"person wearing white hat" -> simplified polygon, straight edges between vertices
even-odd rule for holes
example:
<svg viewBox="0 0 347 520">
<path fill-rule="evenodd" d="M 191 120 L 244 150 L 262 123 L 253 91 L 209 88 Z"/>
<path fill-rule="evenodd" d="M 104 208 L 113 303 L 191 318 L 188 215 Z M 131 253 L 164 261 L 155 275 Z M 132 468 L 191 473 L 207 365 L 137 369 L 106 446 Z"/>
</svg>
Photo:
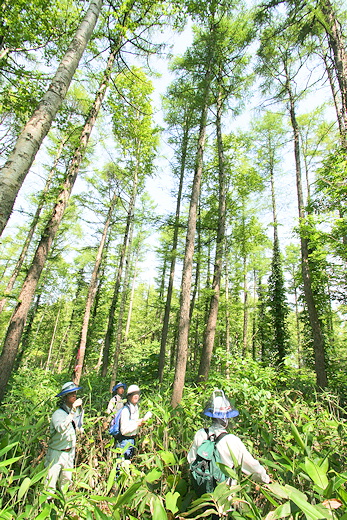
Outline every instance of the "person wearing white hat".
<svg viewBox="0 0 347 520">
<path fill-rule="evenodd" d="M 140 389 L 138 385 L 132 383 L 127 390 L 127 403 L 125 404 L 121 413 L 120 422 L 120 427 L 121 437 L 116 446 L 123 449 L 126 448 L 122 456 L 127 460 L 131 460 L 133 457 L 135 449 L 135 440 L 138 433 L 140 425 L 141 426 L 152 416 L 151 412 L 147 412 L 143 418 L 139 419 L 139 407 L 138 403 L 140 398 Z"/>
<path fill-rule="evenodd" d="M 61 489 L 68 487 L 72 479 L 72 470 L 74 466 L 76 439 L 76 431 L 83 431 L 82 425 L 83 417 L 82 400 L 77 397 L 77 393 L 82 387 L 77 386 L 72 382 L 67 382 L 62 387 L 61 392 L 55 396 L 60 398 L 58 409 L 53 413 L 50 424 L 50 438 L 48 444 L 48 448 L 45 465 L 49 467 L 47 478 L 48 489 L 55 490 L 58 484 Z"/>
<path fill-rule="evenodd" d="M 197 431 L 194 438 L 193 443 L 187 457 L 189 464 L 196 460 L 198 447 L 208 438 L 212 438 L 217 439 L 223 432 L 227 433 L 228 420 L 239 415 L 238 411 L 232 408 L 228 400 L 225 396 L 223 390 L 215 389 L 203 412 L 207 416 L 212 418 L 212 425 L 207 429 L 203 428 Z M 266 484 L 270 482 L 270 478 L 265 469 L 249 452 L 239 437 L 228 433 L 221 437 L 216 446 L 222 463 L 232 469 L 234 465 L 234 458 L 240 466 L 243 472 L 257 482 Z"/>
</svg>

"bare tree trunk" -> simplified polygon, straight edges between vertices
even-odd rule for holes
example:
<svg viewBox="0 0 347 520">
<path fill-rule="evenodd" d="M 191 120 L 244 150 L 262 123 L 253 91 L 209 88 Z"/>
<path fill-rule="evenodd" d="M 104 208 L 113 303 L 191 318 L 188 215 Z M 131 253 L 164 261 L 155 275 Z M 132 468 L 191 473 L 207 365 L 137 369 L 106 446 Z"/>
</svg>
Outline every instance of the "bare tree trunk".
<svg viewBox="0 0 347 520">
<path fill-rule="evenodd" d="M 127 303 L 129 284 L 130 268 L 131 252 L 133 239 L 134 221 L 132 218 L 132 221 L 129 232 L 129 236 L 126 256 L 124 277 L 123 284 L 123 288 L 118 316 L 117 325 L 117 332 L 115 350 L 111 381 L 110 386 L 112 388 L 116 381 L 117 375 L 120 350 L 122 342 L 123 332 L 123 320 L 125 309 L 126 301 Z M 137 182 L 137 176 L 136 179 Z"/>
<path fill-rule="evenodd" d="M 227 361 L 226 364 L 226 378 L 230 380 L 230 356 L 231 352 L 230 345 L 231 340 L 230 335 L 230 322 L 229 299 L 229 279 L 228 264 L 226 259 L 225 270 L 225 299 L 226 311 L 225 324 L 226 346 Z"/>
<path fill-rule="evenodd" d="M 48 372 L 51 359 L 52 355 L 53 347 L 54 342 L 57 328 L 58 326 L 61 309 L 61 307 L 60 307 L 57 314 L 56 318 L 53 332 L 51 340 L 48 354 L 45 368 L 45 372 Z"/>
<path fill-rule="evenodd" d="M 180 309 L 177 346 L 177 352 L 175 372 L 171 402 L 172 406 L 176 407 L 182 399 L 186 370 L 188 354 L 188 346 L 190 298 L 192 271 L 198 205 L 203 164 L 203 156 L 205 144 L 208 106 L 208 95 L 210 83 L 210 70 L 206 72 L 204 99 L 204 106 L 202 110 L 199 133 L 197 155 L 188 218 L 188 225 L 182 275 L 180 301 Z"/>
<path fill-rule="evenodd" d="M 92 129 L 96 120 L 108 84 L 112 69 L 115 53 L 111 53 L 105 73 L 94 102 L 86 121 L 80 137 L 80 143 L 69 166 L 65 181 L 62 189 L 57 198 L 51 217 L 46 226 L 37 248 L 31 265 L 29 269 L 21 290 L 19 297 L 19 301 L 13 314 L 5 337 L 2 353 L 0 357 L 0 403 L 5 393 L 6 386 L 11 374 L 17 353 L 21 337 L 30 306 L 33 297 L 46 260 L 62 219 L 86 149 Z"/>
<path fill-rule="evenodd" d="M 164 371 L 165 361 L 166 345 L 169 327 L 169 323 L 172 297 L 177 253 L 178 235 L 179 228 L 180 210 L 182 196 L 185 167 L 187 152 L 189 127 L 187 125 L 184 130 L 184 134 L 182 140 L 182 148 L 180 172 L 179 186 L 176 201 L 176 207 L 174 225 L 174 230 L 171 253 L 171 260 L 168 286 L 165 307 L 163 325 L 161 335 L 161 343 L 159 356 L 158 377 L 160 383 L 162 383 Z"/>
<path fill-rule="evenodd" d="M 93 305 L 97 288 L 98 276 L 105 244 L 114 209 L 118 196 L 116 190 L 113 195 L 106 219 L 97 253 L 93 271 L 89 286 L 85 309 L 78 352 L 76 358 L 76 365 L 74 371 L 74 381 L 76 385 L 78 385 L 81 377 L 84 361 L 86 348 L 89 323 L 91 312 Z"/>
<path fill-rule="evenodd" d="M 137 268 L 139 253 L 137 250 L 136 255 L 134 269 L 134 274 L 133 274 L 131 291 L 129 303 L 129 307 L 128 311 L 127 318 L 126 326 L 124 336 L 124 340 L 127 341 L 130 329 L 131 318 L 132 314 L 133 304 L 135 291 L 135 287 L 137 274 Z"/>
<path fill-rule="evenodd" d="M 198 375 L 198 382 L 207 382 L 213 352 L 219 304 L 224 250 L 226 215 L 226 198 L 225 175 L 225 161 L 221 127 L 221 120 L 223 109 L 223 102 L 222 93 L 220 90 L 217 100 L 217 108 L 216 125 L 218 153 L 219 189 L 218 224 L 216 243 L 214 270 L 212 286 L 213 293 L 210 300 L 209 310 L 199 368 Z"/>
<path fill-rule="evenodd" d="M 327 385 L 327 378 L 326 367 L 324 338 L 312 288 L 311 272 L 309 262 L 309 252 L 308 241 L 301 232 L 300 236 L 301 250 L 301 262 L 305 299 L 307 305 L 308 315 L 313 337 L 313 341 L 315 368 L 318 388 L 325 388 Z M 304 201 L 302 189 L 301 167 L 300 160 L 300 153 L 299 130 L 295 110 L 295 103 L 290 84 L 289 75 L 287 72 L 287 82 L 286 87 L 289 97 L 289 105 L 291 122 L 293 130 L 294 142 L 294 151 L 296 170 L 296 177 L 298 206 L 300 225 L 303 224 L 305 218 Z"/>
<path fill-rule="evenodd" d="M 329 26 L 323 25 L 326 32 L 330 47 L 332 51 L 334 60 L 335 70 L 339 86 L 341 98 L 342 116 L 344 124 L 344 132 L 343 141 L 346 142 L 347 118 L 347 55 L 345 47 L 345 38 L 342 33 L 340 21 L 339 23 L 334 12 L 333 6 L 330 0 L 322 0 L 319 2 L 322 10 L 328 22 Z"/>
<path fill-rule="evenodd" d="M 90 6 L 57 70 L 55 75 L 47 91 L 30 119 L 22 131 L 18 138 L 13 151 L 0 171 L 0 235 L 1 235 L 11 214 L 17 194 L 32 164 L 44 138 L 47 134 L 62 102 L 65 98 L 69 87 L 82 55 L 95 27 L 102 5 L 102 0 L 92 0 Z"/>
<path fill-rule="evenodd" d="M 119 295 L 119 291 L 122 278 L 123 268 L 126 255 L 127 246 L 129 239 L 129 233 L 133 221 L 135 204 L 137 195 L 138 185 L 138 174 L 137 169 L 135 169 L 133 183 L 132 191 L 129 203 L 126 224 L 120 258 L 114 290 L 108 316 L 108 321 L 104 344 L 103 355 L 103 360 L 101 372 L 102 377 L 106 377 L 109 363 L 109 356 L 111 344 L 113 339 L 114 327 L 114 318 Z"/>
<path fill-rule="evenodd" d="M 4 293 L 5 297 L 0 302 L 0 313 L 1 313 L 12 290 L 24 261 L 34 233 L 36 229 L 41 213 L 45 203 L 45 197 L 49 190 L 51 183 L 53 177 L 64 146 L 67 140 L 67 139 L 61 141 L 54 163 L 47 178 L 45 186 L 40 195 L 38 205 L 23 246 L 15 267 L 5 289 Z"/>
</svg>

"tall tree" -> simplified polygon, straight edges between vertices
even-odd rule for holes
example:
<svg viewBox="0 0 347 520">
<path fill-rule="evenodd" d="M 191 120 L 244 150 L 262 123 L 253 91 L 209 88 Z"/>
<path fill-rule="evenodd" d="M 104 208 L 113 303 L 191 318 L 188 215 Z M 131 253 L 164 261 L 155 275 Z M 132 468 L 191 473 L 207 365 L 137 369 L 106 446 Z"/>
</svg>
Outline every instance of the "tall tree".
<svg viewBox="0 0 347 520">
<path fill-rule="evenodd" d="M 44 138 L 47 134 L 63 100 L 67 92 L 82 55 L 93 32 L 102 6 L 102 0 L 92 0 L 90 6 L 57 70 L 55 75 L 47 91 L 19 136 L 13 150 L 0 172 L 0 235 L 1 235 L 11 214 L 17 194 L 32 164 Z"/>
<path fill-rule="evenodd" d="M 114 59 L 118 49 L 111 52 L 104 74 L 81 133 L 79 145 L 70 163 L 61 191 L 58 196 L 50 218 L 47 223 L 24 282 L 19 297 L 19 301 L 11 318 L 4 341 L 3 348 L 0 358 L 0 403 L 3 398 L 14 364 L 28 312 L 47 257 L 63 217 L 73 187 L 94 125 L 101 106 L 112 71 Z"/>
</svg>

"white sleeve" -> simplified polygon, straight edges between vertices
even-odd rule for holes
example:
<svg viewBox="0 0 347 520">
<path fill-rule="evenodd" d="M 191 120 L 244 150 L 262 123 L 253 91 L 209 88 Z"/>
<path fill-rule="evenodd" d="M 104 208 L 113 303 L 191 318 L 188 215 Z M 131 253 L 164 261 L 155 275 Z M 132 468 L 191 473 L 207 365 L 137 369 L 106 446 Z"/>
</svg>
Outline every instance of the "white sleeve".
<svg viewBox="0 0 347 520">
<path fill-rule="evenodd" d="M 189 464 L 195 460 L 197 455 L 197 450 L 202 443 L 203 441 L 207 439 L 207 435 L 205 430 L 201 429 L 196 432 L 196 433 L 191 447 L 187 455 L 187 459 Z"/>
<path fill-rule="evenodd" d="M 222 462 L 226 465 L 233 467 L 233 460 L 229 450 L 233 453 L 234 457 L 241 466 L 242 471 L 247 475 L 252 475 L 253 479 L 259 482 L 269 483 L 270 479 L 264 467 L 252 456 L 243 443 L 237 436 L 229 434 L 225 438 L 221 440 L 221 446 L 218 446 L 218 450 L 220 454 Z"/>
<path fill-rule="evenodd" d="M 113 412 L 115 405 L 115 399 L 116 398 L 112 397 L 109 402 L 108 404 L 107 411 L 107 412 L 105 413 L 110 414 Z"/>
<path fill-rule="evenodd" d="M 58 409 L 53 413 L 52 420 L 52 424 L 55 430 L 60 433 L 65 432 L 70 425 L 72 421 L 74 418 L 74 414 L 70 412 L 68 415 L 64 410 Z"/>
</svg>

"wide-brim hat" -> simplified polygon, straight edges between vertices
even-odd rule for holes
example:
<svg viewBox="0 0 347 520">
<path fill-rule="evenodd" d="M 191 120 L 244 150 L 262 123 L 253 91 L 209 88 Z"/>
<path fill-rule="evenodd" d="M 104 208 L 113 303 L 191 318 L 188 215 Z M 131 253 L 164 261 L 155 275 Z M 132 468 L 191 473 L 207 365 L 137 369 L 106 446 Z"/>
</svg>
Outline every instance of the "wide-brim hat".
<svg viewBox="0 0 347 520">
<path fill-rule="evenodd" d="M 239 412 L 231 406 L 229 400 L 225 396 L 223 390 L 215 389 L 210 398 L 204 409 L 203 414 L 209 417 L 219 419 L 227 419 L 235 417 L 239 415 Z"/>
<path fill-rule="evenodd" d="M 62 387 L 62 388 L 61 392 L 56 395 L 55 397 L 60 397 L 69 393 L 71 393 L 79 390 L 83 388 L 80 386 L 75 385 L 75 383 L 71 382 L 66 382 Z"/>
<path fill-rule="evenodd" d="M 213 418 L 227 419 L 231 418 L 236 417 L 239 415 L 239 411 L 235 409 L 233 409 L 225 411 L 220 411 L 214 410 L 210 408 L 206 408 L 203 413 L 207 416 Z"/>
<path fill-rule="evenodd" d="M 126 391 L 127 385 L 121 382 L 117 383 L 112 389 L 112 393 L 116 392 L 118 388 L 124 388 L 124 391 Z"/>
</svg>

